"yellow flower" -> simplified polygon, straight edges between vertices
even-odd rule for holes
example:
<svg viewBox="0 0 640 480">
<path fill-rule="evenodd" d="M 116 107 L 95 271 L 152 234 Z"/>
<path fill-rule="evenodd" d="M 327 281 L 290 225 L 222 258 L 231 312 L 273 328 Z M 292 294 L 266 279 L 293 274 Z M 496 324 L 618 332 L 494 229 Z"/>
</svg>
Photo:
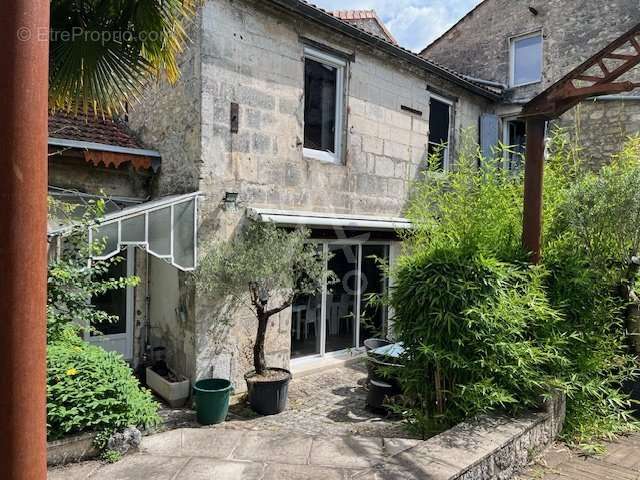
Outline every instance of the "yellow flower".
<svg viewBox="0 0 640 480">
<path fill-rule="evenodd" d="M 78 374 L 79 373 L 77 369 L 75 368 L 71 368 L 67 370 L 66 373 L 67 376 L 73 376 Z"/>
</svg>

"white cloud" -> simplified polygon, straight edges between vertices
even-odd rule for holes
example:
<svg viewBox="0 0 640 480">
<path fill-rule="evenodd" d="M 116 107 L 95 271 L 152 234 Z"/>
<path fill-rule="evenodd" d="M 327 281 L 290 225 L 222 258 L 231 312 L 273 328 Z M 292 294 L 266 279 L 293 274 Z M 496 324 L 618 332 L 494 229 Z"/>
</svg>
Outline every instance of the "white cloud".
<svg viewBox="0 0 640 480">
<path fill-rule="evenodd" d="M 442 34 L 466 13 L 481 1 L 479 0 L 338 0 L 309 0 L 320 7 L 328 10 L 361 9 L 371 9 L 375 10 L 401 45 L 415 51 L 419 51 Z"/>
</svg>

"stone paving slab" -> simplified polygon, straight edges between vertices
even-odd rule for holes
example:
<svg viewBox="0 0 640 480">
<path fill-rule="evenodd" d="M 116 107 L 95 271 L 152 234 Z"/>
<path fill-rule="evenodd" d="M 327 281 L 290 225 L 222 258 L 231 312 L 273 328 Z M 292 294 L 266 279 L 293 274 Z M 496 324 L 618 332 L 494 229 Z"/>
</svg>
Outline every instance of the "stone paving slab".
<svg viewBox="0 0 640 480">
<path fill-rule="evenodd" d="M 268 432 L 260 433 L 245 433 L 241 441 L 233 453 L 233 459 L 257 462 L 301 465 L 305 465 L 309 463 L 309 459 L 314 441 L 312 437 L 306 437 L 284 433 L 272 433 Z"/>
<path fill-rule="evenodd" d="M 325 467 L 312 466 L 308 465 L 303 468 L 293 465 L 289 465 L 271 464 L 266 467 L 263 480 L 348 480 L 353 477 L 354 471 L 346 469 L 340 469 Z"/>
<path fill-rule="evenodd" d="M 121 461 L 116 463 L 103 466 L 88 476 L 87 478 L 98 480 L 173 480 L 190 459 L 178 457 L 170 457 L 153 455 L 135 454 L 127 457 Z"/>
<path fill-rule="evenodd" d="M 259 463 L 223 461 L 217 459 L 209 458 L 191 458 L 188 461 L 173 479 L 178 480 L 259 480 L 263 479 L 265 466 Z M 150 480 L 155 477 L 145 477 Z"/>
<path fill-rule="evenodd" d="M 216 428 L 201 428 L 199 429 L 182 429 L 182 442 L 181 455 L 192 457 L 204 457 L 222 459 L 229 459 L 236 448 L 246 438 L 246 433 L 242 432 Z"/>
<path fill-rule="evenodd" d="M 102 467 L 102 463 L 98 461 L 90 461 L 77 464 L 72 464 L 65 467 L 59 467 L 54 469 L 50 469 L 48 473 L 48 480 L 83 480 L 87 478 L 101 467 Z"/>
<path fill-rule="evenodd" d="M 366 437 L 321 437 L 314 438 L 309 461 L 310 465 L 341 467 L 339 468 L 360 469 L 370 467 L 376 465 L 384 460 L 384 451 L 382 439 Z"/>
</svg>

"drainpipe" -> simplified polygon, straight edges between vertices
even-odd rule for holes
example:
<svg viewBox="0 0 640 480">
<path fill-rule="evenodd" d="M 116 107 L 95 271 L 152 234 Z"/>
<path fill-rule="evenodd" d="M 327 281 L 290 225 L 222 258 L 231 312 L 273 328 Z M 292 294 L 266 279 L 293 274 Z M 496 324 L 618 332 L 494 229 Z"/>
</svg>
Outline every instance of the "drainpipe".
<svg viewBox="0 0 640 480">
<path fill-rule="evenodd" d="M 0 63 L 0 154 L 0 269 L 0 476 L 13 480 L 46 480 L 46 320 L 47 230 L 47 107 L 49 0 L 13 0 L 3 3 L 0 18 L 0 43 L 3 47 Z"/>
<path fill-rule="evenodd" d="M 594 102 L 607 101 L 640 101 L 640 95 L 606 95 L 602 96 L 596 97 L 588 100 L 593 100 Z"/>
</svg>

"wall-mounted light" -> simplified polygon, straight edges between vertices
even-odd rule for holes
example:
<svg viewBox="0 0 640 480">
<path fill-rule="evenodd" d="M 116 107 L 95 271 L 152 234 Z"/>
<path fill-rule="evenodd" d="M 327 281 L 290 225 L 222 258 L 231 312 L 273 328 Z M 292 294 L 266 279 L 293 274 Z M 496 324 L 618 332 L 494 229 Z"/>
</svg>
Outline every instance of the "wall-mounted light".
<svg viewBox="0 0 640 480">
<path fill-rule="evenodd" d="M 537 16 L 539 12 L 535 7 L 530 6 L 529 8 L 528 8 L 531 13 L 535 16 Z"/>
<path fill-rule="evenodd" d="M 236 209 L 237 208 L 238 198 L 239 194 L 236 192 L 226 192 L 223 199 L 223 209 L 226 211 L 230 210 L 232 211 Z"/>
</svg>

